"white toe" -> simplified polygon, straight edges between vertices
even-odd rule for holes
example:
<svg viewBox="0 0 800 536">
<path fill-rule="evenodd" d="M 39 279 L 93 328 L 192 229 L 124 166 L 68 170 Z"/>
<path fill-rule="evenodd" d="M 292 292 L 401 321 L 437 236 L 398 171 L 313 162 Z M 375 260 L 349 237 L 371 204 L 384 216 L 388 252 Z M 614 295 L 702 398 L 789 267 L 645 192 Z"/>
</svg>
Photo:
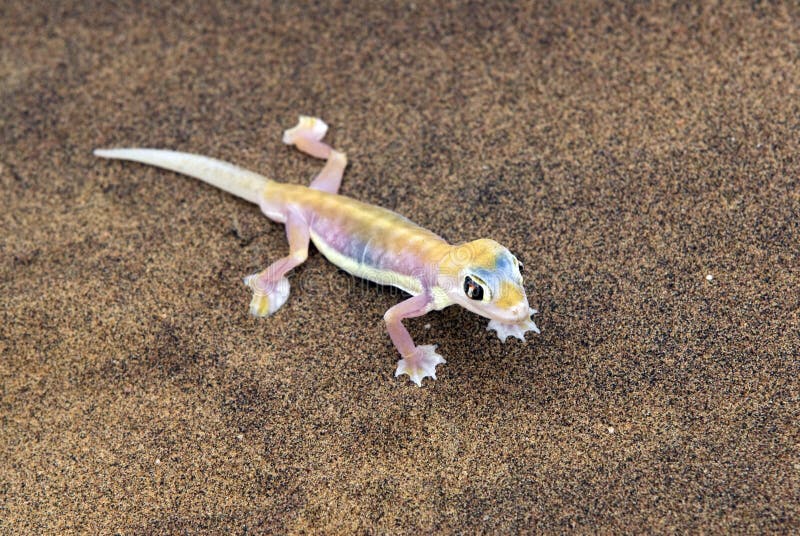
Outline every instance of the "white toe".
<svg viewBox="0 0 800 536">
<path fill-rule="evenodd" d="M 426 376 L 436 380 L 436 365 L 447 363 L 442 356 L 435 352 L 436 346 L 434 345 L 417 346 L 413 355 L 398 361 L 395 376 L 396 378 L 406 373 L 417 386 L 422 387 L 422 381 Z"/>
<path fill-rule="evenodd" d="M 487 329 L 496 331 L 498 338 L 504 343 L 509 336 L 525 341 L 525 333 L 528 331 L 533 331 L 539 335 L 540 331 L 531 318 L 515 324 L 502 323 L 496 320 L 490 320 Z"/>
</svg>

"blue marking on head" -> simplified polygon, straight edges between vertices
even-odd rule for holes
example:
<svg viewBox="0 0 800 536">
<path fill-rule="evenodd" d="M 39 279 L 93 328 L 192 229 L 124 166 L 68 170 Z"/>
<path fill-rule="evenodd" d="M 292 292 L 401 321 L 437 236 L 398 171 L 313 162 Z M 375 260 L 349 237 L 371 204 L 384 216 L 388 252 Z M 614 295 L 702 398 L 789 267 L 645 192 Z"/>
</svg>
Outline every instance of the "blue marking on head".
<svg viewBox="0 0 800 536">
<path fill-rule="evenodd" d="M 471 272 L 485 283 L 495 296 L 498 292 L 501 281 L 517 281 L 516 266 L 513 255 L 507 250 L 503 250 L 498 252 L 495 258 L 493 269 L 481 268 L 474 268 Z"/>
</svg>

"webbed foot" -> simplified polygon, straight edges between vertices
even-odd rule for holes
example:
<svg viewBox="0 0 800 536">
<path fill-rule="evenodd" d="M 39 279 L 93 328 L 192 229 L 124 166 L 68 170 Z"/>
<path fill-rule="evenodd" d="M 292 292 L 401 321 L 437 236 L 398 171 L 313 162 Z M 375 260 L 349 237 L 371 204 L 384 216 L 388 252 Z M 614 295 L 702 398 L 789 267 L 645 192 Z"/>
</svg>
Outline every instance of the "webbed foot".
<svg viewBox="0 0 800 536">
<path fill-rule="evenodd" d="M 294 145 L 299 138 L 306 138 L 310 140 L 319 141 L 324 137 L 328 129 L 328 125 L 319 118 L 301 115 L 296 126 L 284 131 L 282 142 L 288 145 Z"/>
<path fill-rule="evenodd" d="M 395 377 L 398 377 L 404 374 L 408 374 L 411 380 L 420 387 L 422 386 L 422 381 L 426 376 L 436 380 L 436 365 L 446 363 L 445 359 L 435 351 L 436 345 L 425 345 L 423 346 L 416 346 L 414 352 L 410 355 L 398 361 Z"/>
<path fill-rule="evenodd" d="M 244 278 L 244 284 L 253 289 L 253 296 L 250 305 L 250 312 L 253 316 L 260 317 L 264 317 L 269 316 L 276 312 L 287 300 L 290 292 L 290 285 L 287 277 L 282 277 L 276 282 L 263 283 L 258 280 L 258 274 L 254 274 Z"/>
<path fill-rule="evenodd" d="M 517 338 L 524 341 L 525 339 L 525 333 L 528 331 L 533 331 L 538 334 L 541 333 L 539 329 L 531 318 L 514 324 L 504 323 L 494 320 L 490 320 L 486 330 L 495 330 L 502 343 L 510 336 Z M 532 308 L 529 310 L 531 316 L 537 313 L 538 311 Z"/>
</svg>

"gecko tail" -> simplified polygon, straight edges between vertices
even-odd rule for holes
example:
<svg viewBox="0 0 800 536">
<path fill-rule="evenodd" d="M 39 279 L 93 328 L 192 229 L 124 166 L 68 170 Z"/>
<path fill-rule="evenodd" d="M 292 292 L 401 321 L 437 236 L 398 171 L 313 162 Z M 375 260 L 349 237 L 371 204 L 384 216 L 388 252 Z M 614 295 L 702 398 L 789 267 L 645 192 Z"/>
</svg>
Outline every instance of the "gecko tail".
<svg viewBox="0 0 800 536">
<path fill-rule="evenodd" d="M 95 149 L 94 155 L 102 158 L 128 160 L 158 167 L 187 175 L 198 179 L 255 204 L 259 204 L 268 183 L 273 182 L 263 176 L 223 161 L 199 155 L 165 150 L 141 148 L 120 148 L 118 149 Z"/>
</svg>

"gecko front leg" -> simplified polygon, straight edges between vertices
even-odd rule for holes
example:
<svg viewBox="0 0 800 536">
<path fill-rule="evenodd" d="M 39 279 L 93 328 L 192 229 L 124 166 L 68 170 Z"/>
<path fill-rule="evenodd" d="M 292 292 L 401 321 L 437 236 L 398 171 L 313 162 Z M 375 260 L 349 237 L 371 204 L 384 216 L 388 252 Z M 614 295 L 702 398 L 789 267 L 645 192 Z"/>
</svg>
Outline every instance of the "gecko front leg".
<svg viewBox="0 0 800 536">
<path fill-rule="evenodd" d="M 398 362 L 395 377 L 407 374 L 414 383 L 421 387 L 423 378 L 428 377 L 436 379 L 436 365 L 445 363 L 444 358 L 435 352 L 436 346 L 432 345 L 416 346 L 407 330 L 402 323 L 403 319 L 421 316 L 433 309 L 433 302 L 431 297 L 424 293 L 408 299 L 392 307 L 385 313 L 384 317 L 390 337 L 402 357 Z"/>
<path fill-rule="evenodd" d="M 529 308 L 529 317 L 516 323 L 506 323 L 491 319 L 486 329 L 496 331 L 498 337 L 504 344 L 509 336 L 525 341 L 525 332 L 532 331 L 538 334 L 541 333 L 539 329 L 531 317 L 539 312 L 535 309 Z"/>
</svg>

